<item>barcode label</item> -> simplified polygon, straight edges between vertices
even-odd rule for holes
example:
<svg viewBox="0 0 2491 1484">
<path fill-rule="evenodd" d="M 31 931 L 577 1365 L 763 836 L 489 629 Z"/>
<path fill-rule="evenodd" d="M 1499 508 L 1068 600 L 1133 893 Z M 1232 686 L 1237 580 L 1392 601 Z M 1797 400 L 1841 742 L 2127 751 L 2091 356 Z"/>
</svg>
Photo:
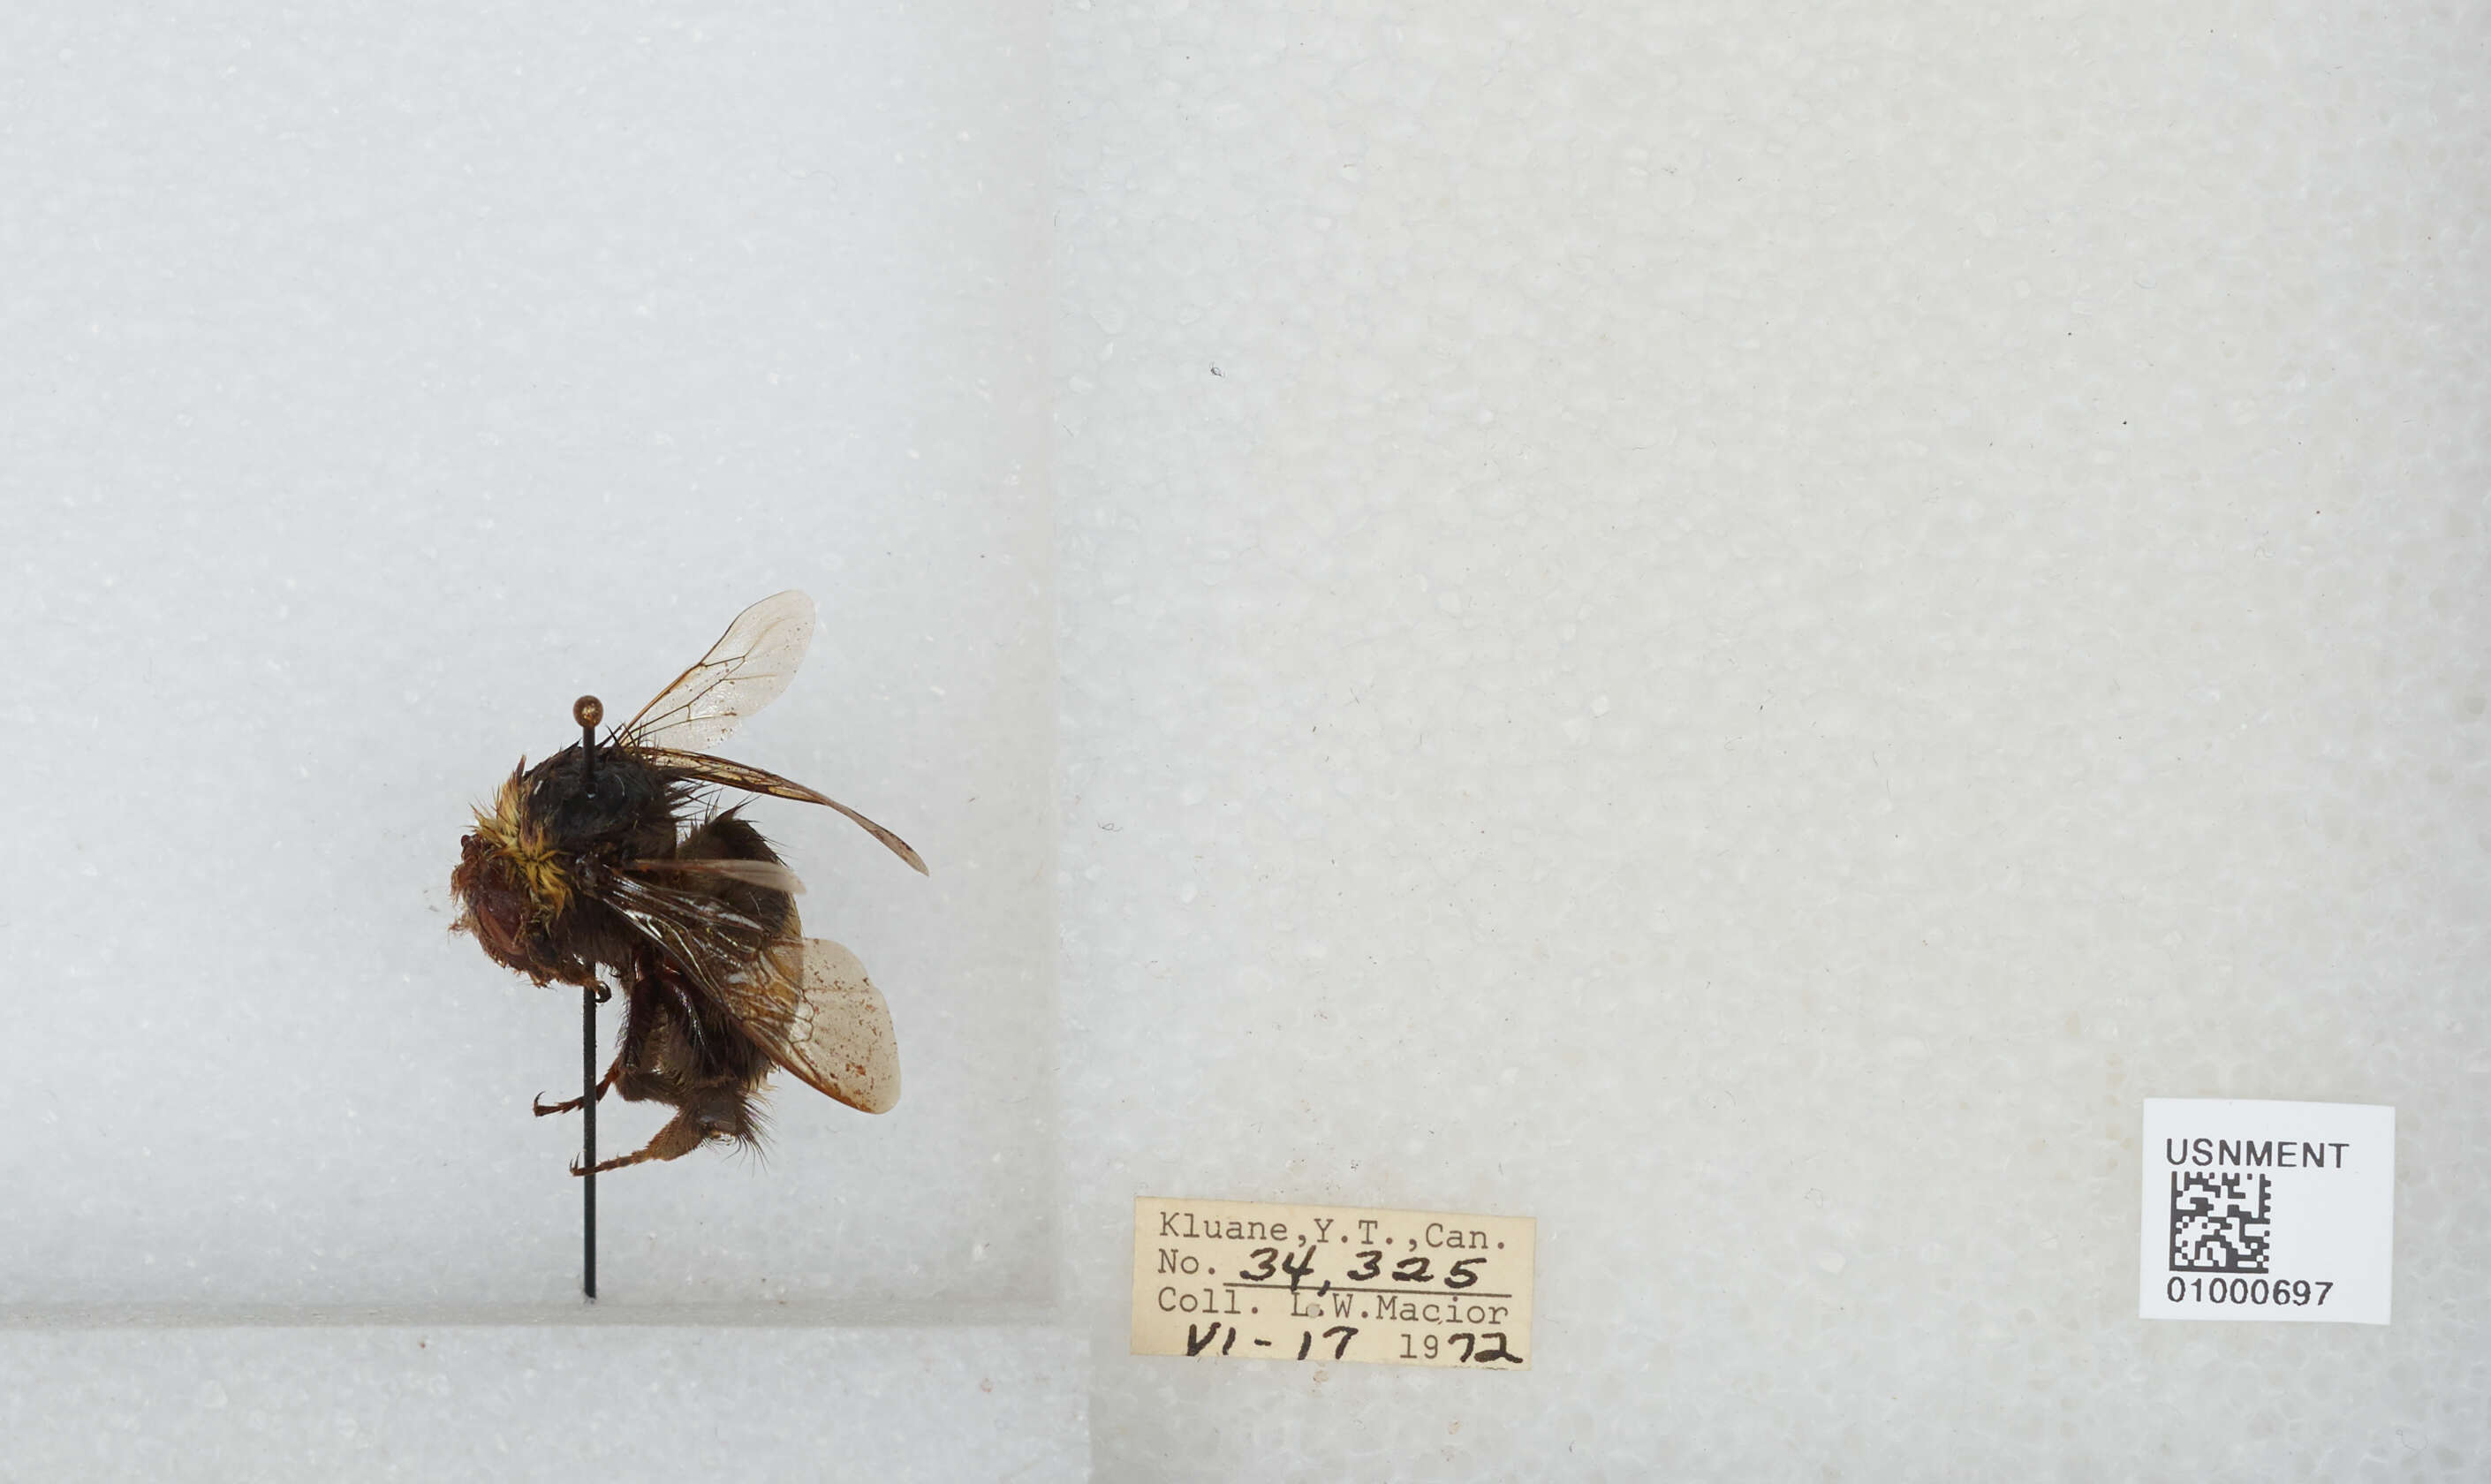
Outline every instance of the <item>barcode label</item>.
<svg viewBox="0 0 2491 1484">
<path fill-rule="evenodd" d="M 2145 1105 L 2140 1313 L 2145 1318 L 2388 1323 L 2391 1293 L 2393 1109 L 2376 1106 L 2205 1099 L 2148 1099 Z"/>
<path fill-rule="evenodd" d="M 2173 1272 L 2268 1273 L 2271 1180 L 2267 1175 L 2239 1172 L 2189 1173 L 2173 1170 L 2170 1190 L 2170 1266 Z"/>
</svg>

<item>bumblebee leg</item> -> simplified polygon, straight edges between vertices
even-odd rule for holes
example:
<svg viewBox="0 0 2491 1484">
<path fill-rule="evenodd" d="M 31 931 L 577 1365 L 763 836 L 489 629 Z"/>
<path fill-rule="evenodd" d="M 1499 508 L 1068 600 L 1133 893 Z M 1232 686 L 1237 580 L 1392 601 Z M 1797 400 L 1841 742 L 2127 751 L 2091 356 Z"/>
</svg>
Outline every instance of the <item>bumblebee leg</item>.
<svg viewBox="0 0 2491 1484">
<path fill-rule="evenodd" d="M 704 1128 L 689 1114 L 681 1114 L 663 1126 L 645 1148 L 633 1153 L 601 1162 L 594 1167 L 598 1174 L 644 1162 L 675 1159 L 698 1148 L 706 1136 Z M 574 1162 L 570 1171 L 576 1177 L 588 1173 Z"/>
<path fill-rule="evenodd" d="M 628 1067 L 637 1068 L 646 1058 L 648 1038 L 652 1028 L 652 1016 L 642 1006 L 643 994 L 636 990 L 628 1000 L 624 1030 L 615 1059 L 597 1087 L 597 1094 L 600 1100 L 622 1080 Z M 574 1098 L 556 1104 L 544 1104 L 540 1093 L 531 1106 L 538 1117 L 575 1111 L 582 1106 L 582 1100 Z M 626 1100 L 639 1100 L 646 1092 L 636 1092 L 630 1081 L 625 1081 L 621 1091 Z"/>
<path fill-rule="evenodd" d="M 575 1098 L 555 1104 L 545 1104 L 539 1093 L 532 1101 L 532 1112 L 539 1117 L 577 1111 L 583 1104 L 583 1099 Z M 600 1099 L 613 1087 L 621 1070 L 622 1059 L 620 1054 L 597 1086 L 597 1094 Z"/>
</svg>

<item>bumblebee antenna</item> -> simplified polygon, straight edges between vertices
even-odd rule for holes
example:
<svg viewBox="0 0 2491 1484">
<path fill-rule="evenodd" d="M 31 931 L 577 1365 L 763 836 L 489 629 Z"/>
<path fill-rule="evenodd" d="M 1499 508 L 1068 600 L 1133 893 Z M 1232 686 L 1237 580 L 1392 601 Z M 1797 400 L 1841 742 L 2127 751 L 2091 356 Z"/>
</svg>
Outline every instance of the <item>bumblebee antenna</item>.
<svg viewBox="0 0 2491 1484">
<path fill-rule="evenodd" d="M 573 720 L 582 728 L 582 775 L 584 792 L 593 797 L 595 792 L 595 775 L 596 729 L 602 719 L 602 704 L 595 695 L 584 695 L 575 700 L 572 710 Z"/>
</svg>

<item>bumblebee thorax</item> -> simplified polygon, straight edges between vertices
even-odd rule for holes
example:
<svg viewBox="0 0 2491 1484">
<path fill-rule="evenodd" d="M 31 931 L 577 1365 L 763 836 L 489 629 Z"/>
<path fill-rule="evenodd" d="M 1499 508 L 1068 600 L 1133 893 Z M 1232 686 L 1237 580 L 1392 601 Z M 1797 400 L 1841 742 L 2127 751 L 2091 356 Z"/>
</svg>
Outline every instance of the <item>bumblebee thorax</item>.
<svg viewBox="0 0 2491 1484">
<path fill-rule="evenodd" d="M 551 846 L 579 856 L 610 850 L 642 855 L 665 855 L 673 839 L 673 805 L 665 782 L 624 748 L 599 748 L 593 788 L 583 781 L 579 748 L 566 748 L 527 771 L 521 782 L 523 812 L 542 829 Z"/>
</svg>

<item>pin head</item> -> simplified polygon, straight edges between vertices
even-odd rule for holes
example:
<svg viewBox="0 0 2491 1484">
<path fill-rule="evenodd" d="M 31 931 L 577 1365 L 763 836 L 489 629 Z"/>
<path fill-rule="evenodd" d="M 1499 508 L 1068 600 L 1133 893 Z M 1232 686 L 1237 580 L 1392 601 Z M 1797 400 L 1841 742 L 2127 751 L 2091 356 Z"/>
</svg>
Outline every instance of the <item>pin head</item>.
<svg viewBox="0 0 2491 1484">
<path fill-rule="evenodd" d="M 583 728 L 593 728 L 601 723 L 603 713 L 601 702 L 594 695 L 583 695 L 574 702 L 572 713 L 575 723 Z"/>
</svg>

